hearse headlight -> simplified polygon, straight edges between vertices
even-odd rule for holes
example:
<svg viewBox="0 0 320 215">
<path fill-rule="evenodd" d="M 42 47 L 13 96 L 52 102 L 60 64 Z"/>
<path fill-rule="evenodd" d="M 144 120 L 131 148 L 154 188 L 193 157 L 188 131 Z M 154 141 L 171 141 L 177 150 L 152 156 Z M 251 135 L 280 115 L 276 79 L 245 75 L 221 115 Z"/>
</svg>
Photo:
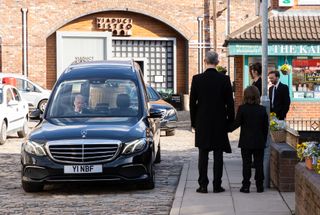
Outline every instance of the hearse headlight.
<svg viewBox="0 0 320 215">
<path fill-rule="evenodd" d="M 169 109 L 166 111 L 165 118 L 168 118 L 174 116 L 176 114 L 174 109 Z"/>
<path fill-rule="evenodd" d="M 139 140 L 130 141 L 132 142 L 125 143 L 125 146 L 123 150 L 122 154 L 130 154 L 141 151 L 145 148 L 146 142 L 146 140 L 144 139 L 137 139 Z"/>
<path fill-rule="evenodd" d="M 29 153 L 34 155 L 41 156 L 45 156 L 46 154 L 42 146 L 39 144 L 29 140 L 24 144 L 24 150 Z"/>
</svg>

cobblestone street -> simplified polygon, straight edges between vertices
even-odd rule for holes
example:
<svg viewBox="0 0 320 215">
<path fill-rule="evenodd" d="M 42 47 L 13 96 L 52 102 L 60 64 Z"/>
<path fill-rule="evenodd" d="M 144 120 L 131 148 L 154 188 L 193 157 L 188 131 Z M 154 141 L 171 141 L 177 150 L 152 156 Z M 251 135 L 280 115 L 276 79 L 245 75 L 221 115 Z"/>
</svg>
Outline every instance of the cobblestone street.
<svg viewBox="0 0 320 215">
<path fill-rule="evenodd" d="M 46 186 L 44 192 L 31 194 L 25 193 L 21 187 L 20 176 L 20 145 L 22 140 L 14 136 L 10 137 L 6 143 L 0 146 L 0 200 L 0 214 L 168 214 L 172 205 L 174 195 L 179 178 L 183 163 L 191 159 L 197 152 L 193 142 L 194 134 L 190 132 L 189 112 L 179 112 L 179 129 L 177 129 L 175 136 L 168 137 L 162 136 L 161 142 L 162 162 L 156 165 L 156 187 L 152 190 L 140 190 L 132 186 L 124 185 L 111 185 L 100 183 L 94 185 L 89 183 L 83 184 L 51 185 Z M 34 126 L 36 122 L 31 122 L 29 126 Z"/>
</svg>

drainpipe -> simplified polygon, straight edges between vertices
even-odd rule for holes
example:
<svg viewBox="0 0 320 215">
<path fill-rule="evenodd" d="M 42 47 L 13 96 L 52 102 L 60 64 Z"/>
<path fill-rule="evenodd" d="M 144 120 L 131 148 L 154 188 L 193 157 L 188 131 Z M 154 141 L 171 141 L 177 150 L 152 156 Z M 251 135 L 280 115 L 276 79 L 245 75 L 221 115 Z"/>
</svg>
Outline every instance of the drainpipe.
<svg viewBox="0 0 320 215">
<path fill-rule="evenodd" d="M 203 69 L 203 17 L 199 17 L 197 18 L 198 22 L 198 74 L 201 73 L 202 73 Z"/>
<path fill-rule="evenodd" d="M 213 0 L 213 10 L 212 15 L 213 13 L 212 17 L 213 21 L 213 39 L 214 47 L 214 51 L 217 52 L 217 19 L 216 4 L 216 0 Z"/>
<path fill-rule="evenodd" d="M 27 8 L 23 8 L 21 9 L 22 13 L 23 29 L 23 70 L 22 74 L 26 76 L 28 76 L 27 63 L 27 14 L 28 10 Z"/>
<path fill-rule="evenodd" d="M 230 33 L 230 0 L 227 0 L 227 11 L 226 26 L 226 35 L 227 37 Z M 230 57 L 228 54 L 227 59 L 227 64 L 228 76 L 230 76 Z"/>
</svg>

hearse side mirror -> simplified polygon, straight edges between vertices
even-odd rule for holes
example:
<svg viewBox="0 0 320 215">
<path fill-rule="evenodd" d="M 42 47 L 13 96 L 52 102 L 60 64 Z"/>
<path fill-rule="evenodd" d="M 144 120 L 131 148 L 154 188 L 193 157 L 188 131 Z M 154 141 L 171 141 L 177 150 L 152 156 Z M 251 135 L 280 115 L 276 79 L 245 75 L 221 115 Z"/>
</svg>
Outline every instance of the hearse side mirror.
<svg viewBox="0 0 320 215">
<path fill-rule="evenodd" d="M 37 109 L 33 111 L 29 114 L 29 117 L 32 119 L 39 119 L 40 118 L 41 119 L 42 118 L 42 114 L 41 110 Z"/>
<path fill-rule="evenodd" d="M 149 114 L 149 118 L 161 118 L 163 115 L 162 111 L 158 109 L 150 108 Z"/>
</svg>

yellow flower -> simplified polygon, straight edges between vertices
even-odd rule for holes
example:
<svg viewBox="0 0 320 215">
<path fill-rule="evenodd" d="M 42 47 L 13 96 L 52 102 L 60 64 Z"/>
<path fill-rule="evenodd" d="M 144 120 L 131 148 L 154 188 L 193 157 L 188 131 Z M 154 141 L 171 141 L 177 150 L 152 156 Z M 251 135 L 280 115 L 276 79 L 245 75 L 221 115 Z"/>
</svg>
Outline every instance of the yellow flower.
<svg viewBox="0 0 320 215">
<path fill-rule="evenodd" d="M 315 169 L 316 173 L 319 174 L 320 174 L 320 159 L 318 159 L 317 162 Z"/>
<path fill-rule="evenodd" d="M 280 69 L 280 70 L 285 71 L 289 71 L 290 69 L 290 65 L 286 64 L 283 64 Z"/>
</svg>

